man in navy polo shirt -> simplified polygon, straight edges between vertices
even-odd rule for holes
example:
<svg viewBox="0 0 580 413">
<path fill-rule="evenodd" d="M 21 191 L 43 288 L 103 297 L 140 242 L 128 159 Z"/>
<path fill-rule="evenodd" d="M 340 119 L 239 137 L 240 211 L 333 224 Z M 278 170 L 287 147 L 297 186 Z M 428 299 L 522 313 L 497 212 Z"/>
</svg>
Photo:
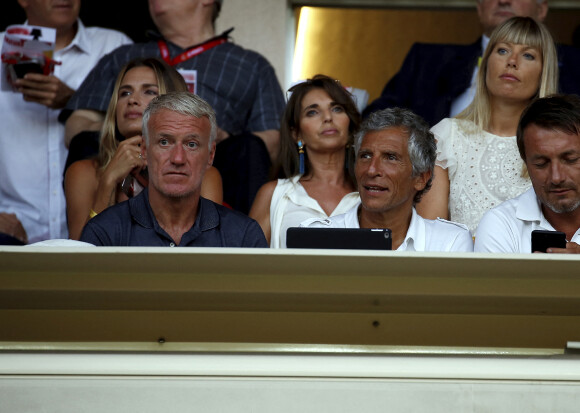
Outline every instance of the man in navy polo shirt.
<svg viewBox="0 0 580 413">
<path fill-rule="evenodd" d="M 201 197 L 201 185 L 205 172 L 212 164 L 215 153 L 217 129 L 215 113 L 209 104 L 199 97 L 188 92 L 176 92 L 160 96 L 152 101 L 143 114 L 143 131 L 145 146 L 135 157 L 145 156 L 147 162 L 149 181 L 148 188 L 136 197 L 107 209 L 87 223 L 80 240 L 99 246 L 172 246 L 229 247 L 268 247 L 263 233 L 257 223 L 243 214 L 223 207 Z"/>
</svg>

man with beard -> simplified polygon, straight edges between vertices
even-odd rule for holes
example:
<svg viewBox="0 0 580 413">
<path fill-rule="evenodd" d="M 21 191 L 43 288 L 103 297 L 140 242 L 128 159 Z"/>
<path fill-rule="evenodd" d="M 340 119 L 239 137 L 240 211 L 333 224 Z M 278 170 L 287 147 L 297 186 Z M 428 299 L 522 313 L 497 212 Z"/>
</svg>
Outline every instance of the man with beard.
<svg viewBox="0 0 580 413">
<path fill-rule="evenodd" d="M 580 253 L 580 163 L 580 97 L 573 95 L 557 95 L 536 100 L 524 111 L 517 130 L 517 141 L 520 154 L 526 165 L 532 182 L 532 188 L 518 197 L 507 201 L 486 213 L 479 224 L 475 245 L 475 252 L 503 252 L 516 253 L 531 252 L 531 234 L 533 230 L 562 231 L 566 237 L 566 248 L 557 248 L 548 246 L 547 253 Z"/>
</svg>

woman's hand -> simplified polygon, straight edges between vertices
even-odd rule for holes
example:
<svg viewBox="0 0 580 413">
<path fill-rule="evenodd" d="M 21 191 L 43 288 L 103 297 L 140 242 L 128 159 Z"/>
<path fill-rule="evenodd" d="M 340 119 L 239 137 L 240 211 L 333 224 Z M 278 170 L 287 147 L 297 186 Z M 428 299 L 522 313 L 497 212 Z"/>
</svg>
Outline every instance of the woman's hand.
<svg viewBox="0 0 580 413">
<path fill-rule="evenodd" d="M 122 183 L 125 178 L 131 173 L 136 174 L 142 170 L 146 163 L 142 156 L 142 149 L 141 147 L 143 140 L 141 136 L 135 136 L 121 142 L 109 164 L 103 172 L 101 180 L 106 182 L 106 184 L 116 186 Z"/>
<path fill-rule="evenodd" d="M 94 203 L 92 209 L 97 213 L 99 213 L 108 207 L 114 205 L 117 201 L 116 197 L 117 193 L 117 188 L 130 173 L 138 173 L 146 165 L 146 161 L 142 156 L 142 146 L 143 140 L 141 136 L 135 136 L 120 143 L 114 155 L 109 164 L 105 169 L 100 177 Z"/>
</svg>

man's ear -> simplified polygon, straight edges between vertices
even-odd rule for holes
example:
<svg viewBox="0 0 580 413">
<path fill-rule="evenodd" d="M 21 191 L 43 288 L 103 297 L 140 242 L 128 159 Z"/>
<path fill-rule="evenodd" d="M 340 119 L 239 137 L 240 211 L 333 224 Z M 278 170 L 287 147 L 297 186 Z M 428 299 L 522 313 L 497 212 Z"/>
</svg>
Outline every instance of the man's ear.
<svg viewBox="0 0 580 413">
<path fill-rule="evenodd" d="M 433 174 L 429 171 L 420 174 L 414 178 L 414 187 L 417 192 L 421 191 L 426 187 L 427 183 Z"/>
<path fill-rule="evenodd" d="M 29 4 L 29 0 L 17 0 L 19 5 L 24 9 L 26 9 L 27 8 Z"/>
<path fill-rule="evenodd" d="M 216 149 L 216 144 L 214 140 L 211 145 L 210 150 L 208 162 L 207 168 L 210 168 L 208 167 L 212 166 L 215 155 Z"/>
<path fill-rule="evenodd" d="M 548 2 L 544 0 L 538 6 L 537 20 L 543 23 L 547 15 L 548 11 Z"/>
</svg>

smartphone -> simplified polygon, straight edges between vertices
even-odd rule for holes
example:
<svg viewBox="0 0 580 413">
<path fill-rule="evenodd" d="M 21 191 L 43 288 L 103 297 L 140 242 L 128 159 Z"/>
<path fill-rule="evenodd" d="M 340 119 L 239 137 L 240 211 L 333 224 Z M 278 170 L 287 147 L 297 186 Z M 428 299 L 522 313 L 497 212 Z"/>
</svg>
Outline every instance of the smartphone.
<svg viewBox="0 0 580 413">
<path fill-rule="evenodd" d="M 559 231 L 537 230 L 532 231 L 531 240 L 532 247 L 531 250 L 532 253 L 537 251 L 545 253 L 548 248 L 566 248 L 566 238 L 565 233 Z"/>
<path fill-rule="evenodd" d="M 18 78 L 22 78 L 28 73 L 35 73 L 42 74 L 44 73 L 43 66 L 39 62 L 33 61 L 28 61 L 22 62 L 22 61 L 13 65 L 14 71 Z"/>
<path fill-rule="evenodd" d="M 130 174 L 124 179 L 121 185 L 121 190 L 129 199 L 139 194 L 144 188 L 148 186 L 148 171 L 145 166 L 137 175 Z"/>
</svg>

